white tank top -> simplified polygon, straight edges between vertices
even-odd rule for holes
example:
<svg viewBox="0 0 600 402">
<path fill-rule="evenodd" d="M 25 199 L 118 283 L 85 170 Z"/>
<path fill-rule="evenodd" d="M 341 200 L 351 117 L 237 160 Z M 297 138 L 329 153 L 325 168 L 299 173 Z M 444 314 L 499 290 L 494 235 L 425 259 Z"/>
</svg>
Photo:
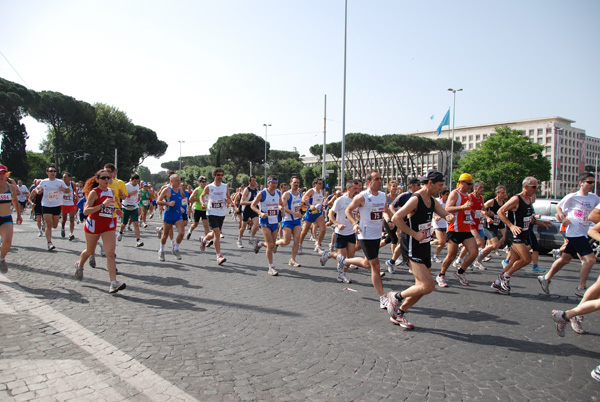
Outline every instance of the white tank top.
<svg viewBox="0 0 600 402">
<path fill-rule="evenodd" d="M 226 206 L 227 184 L 223 183 L 219 186 L 217 186 L 213 183 L 208 185 L 209 190 L 207 206 L 207 215 L 220 216 L 226 216 Z"/>
<path fill-rule="evenodd" d="M 294 195 L 291 190 L 287 191 L 289 196 L 286 207 L 290 210 L 297 212 L 301 212 L 301 205 L 302 195 L 299 190 L 297 195 Z M 294 221 L 302 218 L 297 218 L 287 212 L 284 216 L 283 221 Z"/>
<path fill-rule="evenodd" d="M 260 192 L 261 194 L 260 209 L 261 213 L 266 213 L 268 217 L 267 218 L 269 224 L 277 224 L 279 217 L 279 204 L 281 197 L 281 193 L 279 189 L 276 189 L 274 194 L 269 193 L 268 190 L 265 189 Z"/>
<path fill-rule="evenodd" d="M 383 215 L 386 203 L 386 194 L 380 191 L 375 195 L 371 194 L 369 190 L 366 190 L 361 193 L 365 200 L 364 206 L 359 208 L 360 222 L 360 232 L 358 235 L 358 239 L 367 240 L 380 239 L 382 231 Z"/>
</svg>

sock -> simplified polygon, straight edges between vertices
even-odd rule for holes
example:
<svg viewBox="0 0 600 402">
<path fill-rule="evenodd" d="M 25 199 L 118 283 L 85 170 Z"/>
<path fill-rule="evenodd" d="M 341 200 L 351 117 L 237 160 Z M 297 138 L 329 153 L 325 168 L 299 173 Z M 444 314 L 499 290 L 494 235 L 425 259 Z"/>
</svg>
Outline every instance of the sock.
<svg viewBox="0 0 600 402">
<path fill-rule="evenodd" d="M 269 268 L 274 268 L 275 267 L 274 264 L 269 264 Z"/>
<path fill-rule="evenodd" d="M 392 259 L 389 260 L 391 264 L 395 264 L 396 260 Z"/>
<path fill-rule="evenodd" d="M 140 238 L 135 239 L 138 241 L 136 242 L 140 242 Z"/>
<path fill-rule="evenodd" d="M 401 296 L 401 292 L 396 292 L 395 294 L 395 298 L 400 302 L 402 302 L 404 298 Z"/>
<path fill-rule="evenodd" d="M 504 261 L 507 265 L 509 262 L 509 261 L 505 259 Z"/>
<path fill-rule="evenodd" d="M 123 235 L 123 231 L 118 232 L 122 235 Z"/>
<path fill-rule="evenodd" d="M 503 272 L 503 276 L 505 279 L 509 279 L 512 277 L 505 272 L 504 274 Z"/>
<path fill-rule="evenodd" d="M 465 271 L 461 268 L 460 268 L 456 271 L 460 274 L 464 274 Z"/>
<path fill-rule="evenodd" d="M 161 253 L 164 252 L 164 244 L 161 243 L 160 246 L 160 250 L 159 250 Z"/>
<path fill-rule="evenodd" d="M 445 277 L 445 274 L 441 273 L 437 275 L 440 277 Z"/>
<path fill-rule="evenodd" d="M 174 249 L 176 252 L 179 248 L 179 243 L 175 243 L 174 248 Z"/>
</svg>

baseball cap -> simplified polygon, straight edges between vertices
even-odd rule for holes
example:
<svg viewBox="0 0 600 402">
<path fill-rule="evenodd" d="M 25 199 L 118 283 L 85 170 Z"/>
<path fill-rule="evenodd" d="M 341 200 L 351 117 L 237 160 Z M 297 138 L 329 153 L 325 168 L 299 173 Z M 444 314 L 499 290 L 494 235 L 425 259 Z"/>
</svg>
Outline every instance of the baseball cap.
<svg viewBox="0 0 600 402">
<path fill-rule="evenodd" d="M 422 183 L 426 183 L 430 181 L 430 180 L 435 183 L 437 182 L 441 182 L 445 180 L 444 177 L 443 173 L 435 169 L 429 169 L 426 174 L 425 176 L 421 177 L 421 179 L 420 179 Z"/>
<path fill-rule="evenodd" d="M 413 178 L 408 181 L 408 185 L 421 184 L 421 180 L 417 178 Z"/>
<path fill-rule="evenodd" d="M 464 174 L 461 174 L 458 181 L 473 181 L 473 179 L 471 175 L 467 173 L 462 173 Z"/>
</svg>

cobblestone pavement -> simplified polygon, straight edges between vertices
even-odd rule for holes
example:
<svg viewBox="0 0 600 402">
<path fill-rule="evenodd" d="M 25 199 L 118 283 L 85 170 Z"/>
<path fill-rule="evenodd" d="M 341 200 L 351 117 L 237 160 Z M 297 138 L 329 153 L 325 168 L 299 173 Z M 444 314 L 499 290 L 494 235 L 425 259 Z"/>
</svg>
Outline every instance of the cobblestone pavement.
<svg viewBox="0 0 600 402">
<path fill-rule="evenodd" d="M 166 262 L 157 261 L 158 240 L 153 225 L 142 231 L 145 247 L 137 248 L 131 231 L 117 245 L 119 278 L 128 288 L 110 296 L 106 260 L 97 253 L 98 268 L 86 267 L 82 283 L 73 278 L 73 265 L 84 246 L 82 225 L 78 225 L 74 242 L 60 238 L 60 231 L 55 231 L 56 252 L 46 252 L 45 238 L 39 238 L 33 222 L 27 218 L 23 225 L 15 227 L 14 246 L 8 256 L 9 274 L 0 275 L 0 400 L 16 401 L 93 400 L 173 401 L 306 400 L 324 401 L 419 400 L 600 400 L 600 384 L 590 378 L 590 371 L 600 363 L 600 313 L 586 316 L 584 324 L 589 333 L 580 336 L 567 327 L 566 338 L 557 337 L 551 316 L 552 309 L 569 309 L 579 301 L 573 294 L 578 279 L 578 264 L 569 264 L 551 283 L 552 296 L 543 295 L 534 274 L 522 272 L 512 278 L 512 296 L 495 295 L 489 286 L 501 269 L 498 256 L 488 263 L 488 271 L 467 272 L 471 285 L 463 286 L 449 274 L 449 287 L 426 296 L 406 315 L 417 328 L 409 332 L 389 323 L 387 312 L 381 311 L 367 270 L 350 270 L 351 285 L 337 283 L 334 260 L 321 268 L 316 254 L 311 251 L 299 256 L 300 268 L 289 267 L 290 247 L 280 247 L 275 259 L 280 276 L 268 277 L 264 253 L 254 254 L 245 237 L 243 250 L 235 247 L 237 223 L 225 220 L 223 247 L 227 262 L 217 267 L 213 248 L 200 253 L 196 233 L 181 245 L 183 259 L 178 262 L 168 249 Z M 401 290 L 410 284 L 411 276 L 404 267 L 397 274 L 384 276 L 385 290 Z M 552 257 L 542 256 L 540 266 L 549 268 Z M 595 265 L 591 275 L 595 280 L 600 269 Z M 441 264 L 433 264 L 435 274 Z M 381 257 L 389 258 L 388 248 Z"/>
</svg>

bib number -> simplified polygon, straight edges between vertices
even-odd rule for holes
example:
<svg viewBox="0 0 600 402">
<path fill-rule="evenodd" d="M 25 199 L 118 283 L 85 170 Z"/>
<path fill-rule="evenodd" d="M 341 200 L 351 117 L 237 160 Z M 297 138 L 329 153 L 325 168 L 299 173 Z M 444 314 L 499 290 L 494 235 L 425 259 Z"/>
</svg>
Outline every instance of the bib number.
<svg viewBox="0 0 600 402">
<path fill-rule="evenodd" d="M 418 229 L 419 232 L 424 234 L 426 238 L 422 240 L 418 243 L 429 243 L 431 240 L 431 222 L 426 222 L 428 223 L 419 224 Z"/>
<path fill-rule="evenodd" d="M 529 230 L 530 225 L 531 217 L 524 217 L 523 222 L 523 229 L 524 231 Z"/>
<path fill-rule="evenodd" d="M 113 217 L 113 213 L 115 208 L 112 206 L 108 207 L 103 204 L 101 204 L 101 209 L 99 212 L 99 216 L 104 217 L 112 218 Z"/>
<path fill-rule="evenodd" d="M 211 204 L 211 208 L 215 209 L 219 209 L 223 208 L 223 203 L 221 202 L 214 202 Z"/>
<path fill-rule="evenodd" d="M 371 221 L 375 221 L 382 220 L 383 218 L 383 209 L 372 209 L 370 213 L 370 217 Z"/>
</svg>

